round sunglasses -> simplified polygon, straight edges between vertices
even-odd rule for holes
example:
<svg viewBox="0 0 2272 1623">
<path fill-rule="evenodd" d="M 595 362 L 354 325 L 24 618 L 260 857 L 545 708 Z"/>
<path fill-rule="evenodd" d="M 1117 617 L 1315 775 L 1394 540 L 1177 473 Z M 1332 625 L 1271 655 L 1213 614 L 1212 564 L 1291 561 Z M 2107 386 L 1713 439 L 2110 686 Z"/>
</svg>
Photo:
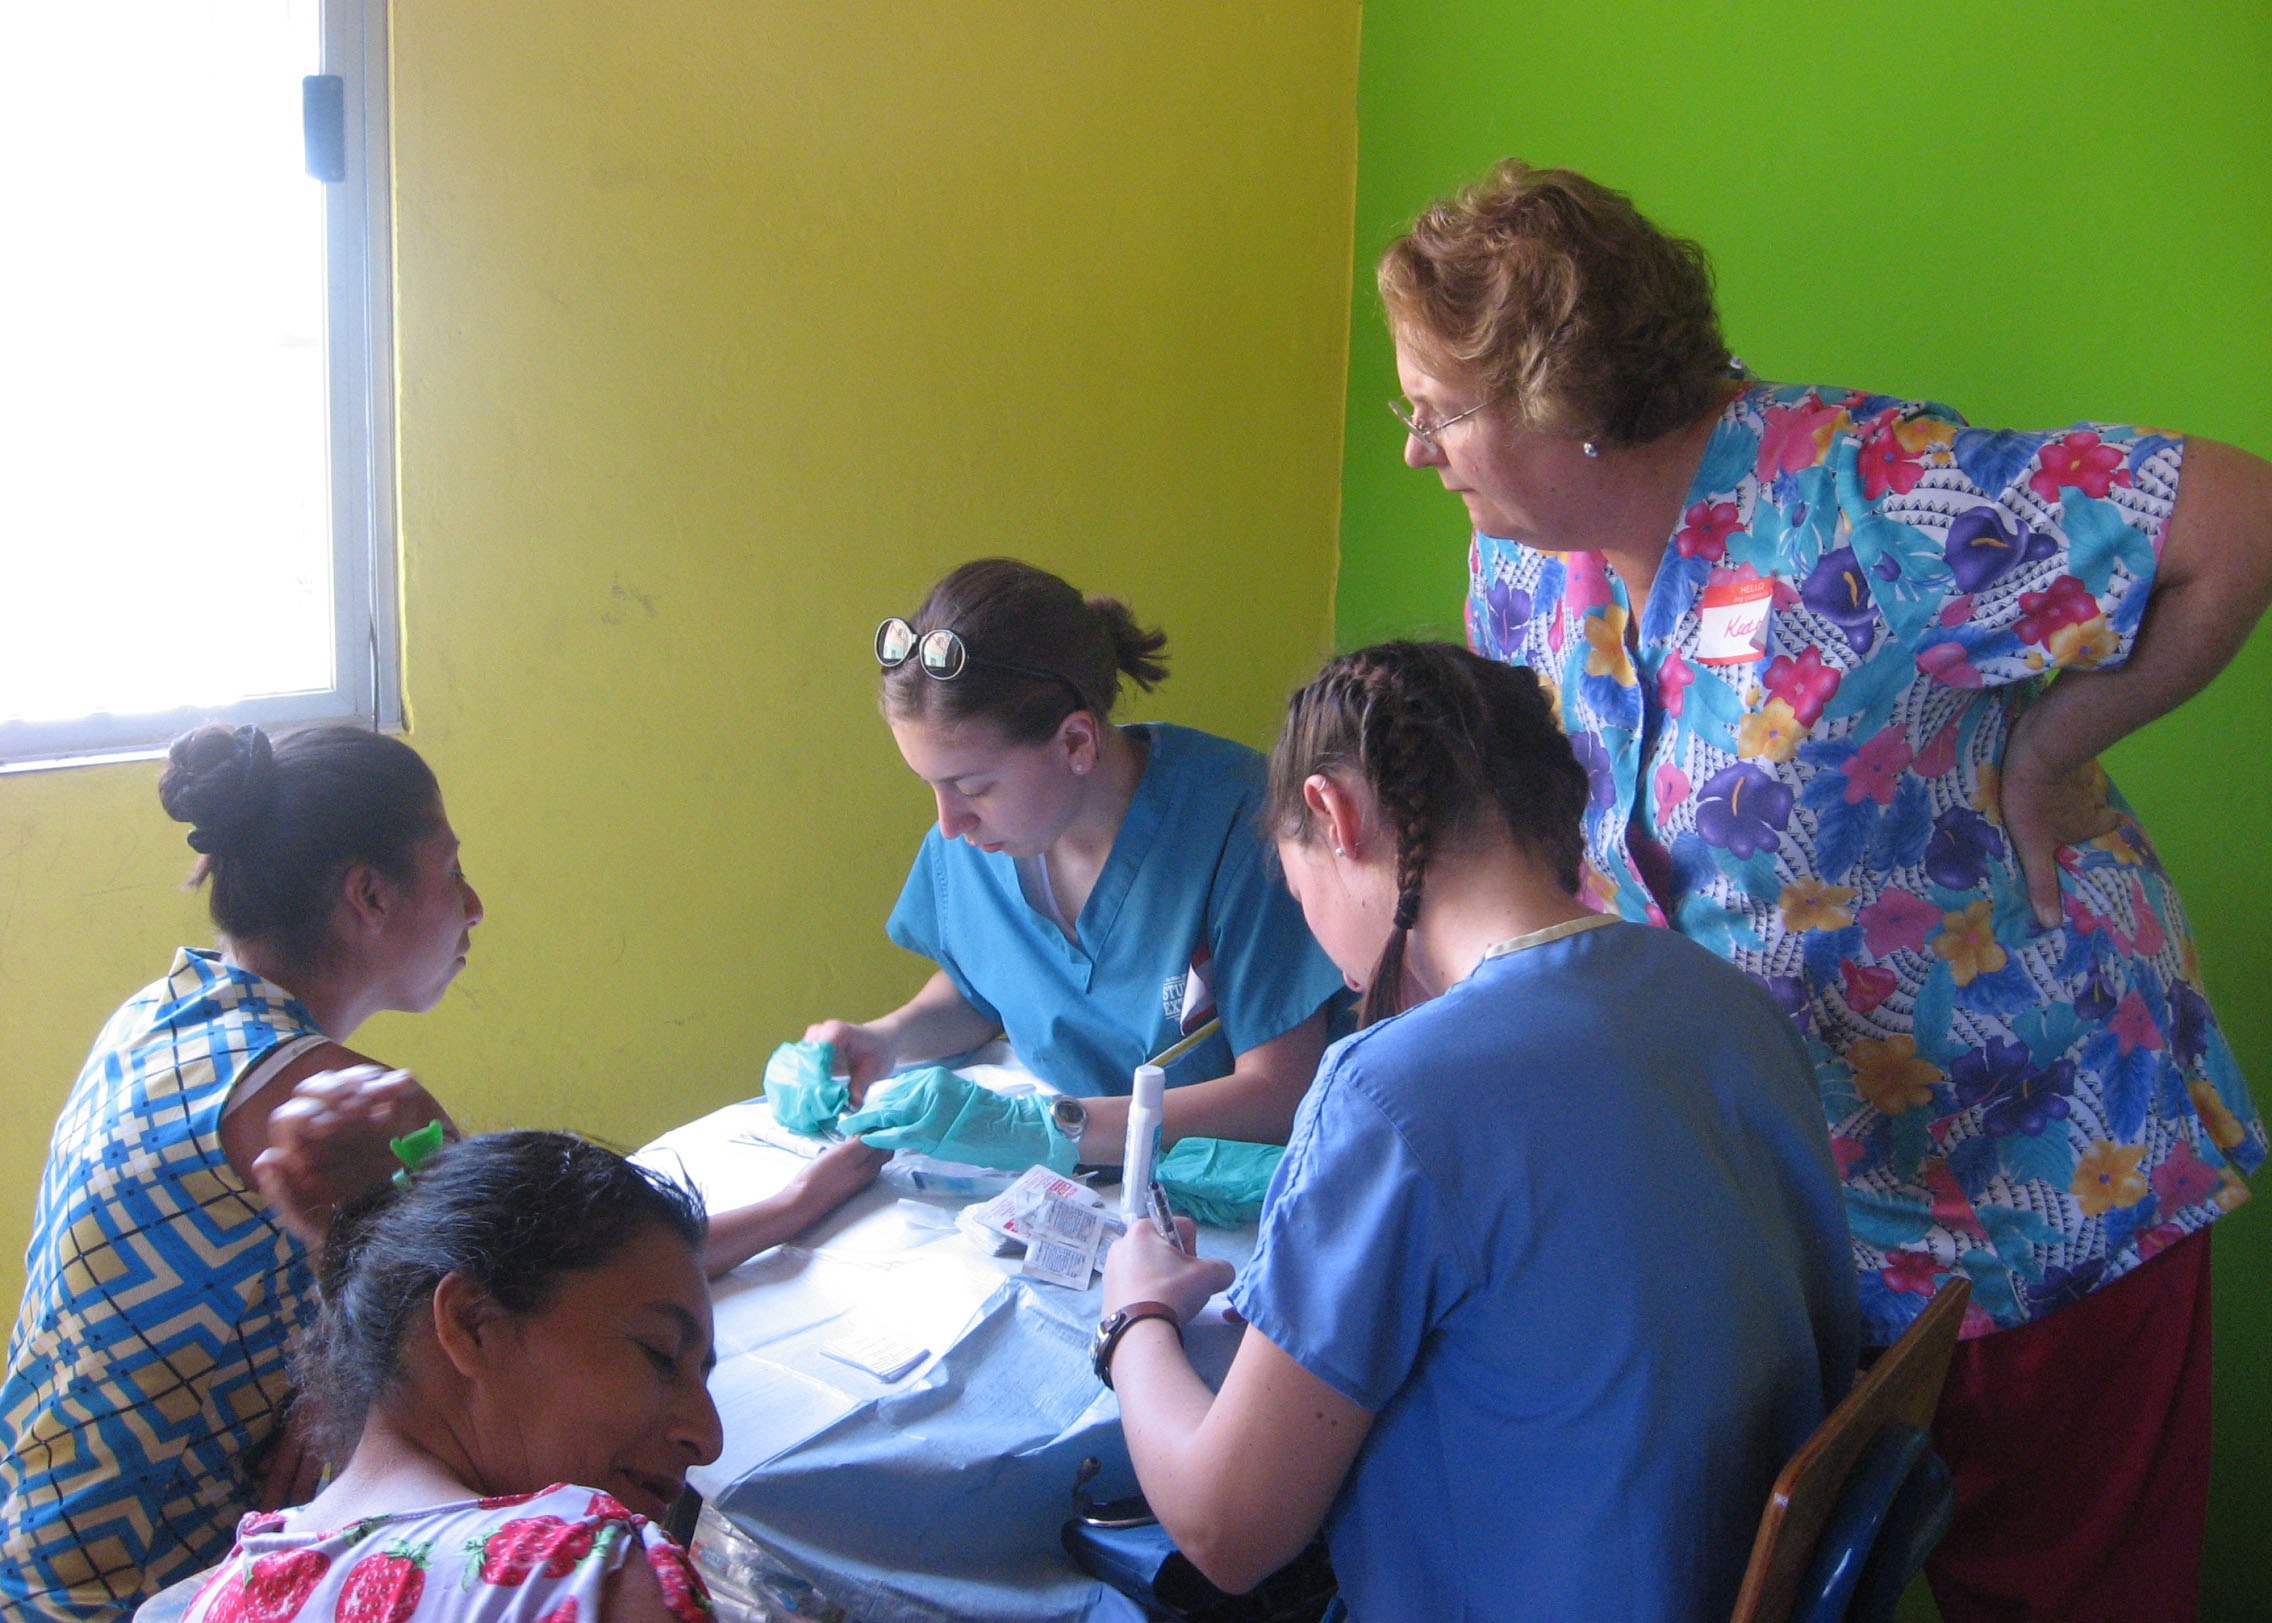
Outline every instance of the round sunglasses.
<svg viewBox="0 0 2272 1623">
<path fill-rule="evenodd" d="M 875 653 L 878 664 L 886 670 L 896 669 L 913 658 L 926 676 L 938 681 L 954 681 L 973 666 L 984 666 L 1039 681 L 1060 683 L 1073 694 L 1080 709 L 1092 709 L 1078 685 L 1061 673 L 973 654 L 958 632 L 946 626 L 919 633 L 907 620 L 894 615 L 881 621 L 875 635 Z"/>
</svg>

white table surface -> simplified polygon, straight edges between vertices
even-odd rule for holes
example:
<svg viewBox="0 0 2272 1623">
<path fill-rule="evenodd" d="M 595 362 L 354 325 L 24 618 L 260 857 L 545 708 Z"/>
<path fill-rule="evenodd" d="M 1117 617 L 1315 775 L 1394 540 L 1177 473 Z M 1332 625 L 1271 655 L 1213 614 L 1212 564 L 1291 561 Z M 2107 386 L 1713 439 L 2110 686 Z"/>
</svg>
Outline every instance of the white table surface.
<svg viewBox="0 0 2272 1623">
<path fill-rule="evenodd" d="M 912 1192 L 902 1156 L 877 1183 L 795 1242 L 759 1255 L 714 1284 L 719 1362 L 710 1384 L 724 1423 L 724 1454 L 690 1479 L 716 1510 L 864 1623 L 1046 1623 L 1116 1614 L 1121 1603 L 1072 1564 L 1058 1543 L 1080 1459 L 1094 1455 L 1105 1467 L 1090 1489 L 1099 1500 L 1136 1492 L 1113 1397 L 1092 1375 L 1088 1343 L 1100 1310 L 1101 1281 L 1080 1292 L 1017 1277 L 1019 1259 L 986 1257 L 954 1227 L 955 1213 L 975 1196 Z M 760 1099 L 726 1107 L 656 1139 L 637 1158 L 691 1181 L 719 1211 L 779 1190 L 819 1146 L 779 1128 Z M 883 1330 L 929 1349 L 922 1364 L 890 1384 L 820 1353 L 820 1347 L 852 1330 Z M 1240 1332 L 1220 1319 L 1219 1301 L 1187 1334 L 1195 1364 L 1213 1381 L 1226 1369 Z M 1244 1266 L 1255 1240 L 1253 1229 L 1200 1231 L 1200 1252 Z"/>
</svg>

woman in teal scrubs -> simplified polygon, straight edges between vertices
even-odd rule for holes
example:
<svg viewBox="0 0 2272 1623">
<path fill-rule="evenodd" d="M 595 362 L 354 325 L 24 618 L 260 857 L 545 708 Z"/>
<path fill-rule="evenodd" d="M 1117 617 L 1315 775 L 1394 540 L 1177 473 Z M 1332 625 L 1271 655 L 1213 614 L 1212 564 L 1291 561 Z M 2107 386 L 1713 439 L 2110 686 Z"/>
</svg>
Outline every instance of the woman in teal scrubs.
<svg viewBox="0 0 2272 1623">
<path fill-rule="evenodd" d="M 1327 1041 L 1327 1011 L 1344 982 L 1310 935 L 1257 830 L 1265 761 L 1253 749 L 1166 723 L 1114 727 L 1109 719 L 1124 676 L 1148 691 L 1165 676 L 1163 633 L 1140 628 L 1122 602 L 1084 597 L 1060 578 L 1011 559 L 966 563 L 936 585 L 913 620 L 888 619 L 877 633 L 885 713 L 904 759 L 935 795 L 937 815 L 886 929 L 895 942 L 936 962 L 938 972 L 903 1006 L 868 1022 L 821 1021 L 806 1039 L 835 1043 L 857 1103 L 871 1083 L 901 1067 L 963 1053 L 1004 1031 L 1023 1062 L 1054 1087 L 1085 1102 L 1055 1118 L 1087 1163 L 1120 1159 L 1133 1069 L 1218 1018 L 1220 1029 L 1169 1066 L 1164 1135 L 1283 1143 Z"/>
</svg>

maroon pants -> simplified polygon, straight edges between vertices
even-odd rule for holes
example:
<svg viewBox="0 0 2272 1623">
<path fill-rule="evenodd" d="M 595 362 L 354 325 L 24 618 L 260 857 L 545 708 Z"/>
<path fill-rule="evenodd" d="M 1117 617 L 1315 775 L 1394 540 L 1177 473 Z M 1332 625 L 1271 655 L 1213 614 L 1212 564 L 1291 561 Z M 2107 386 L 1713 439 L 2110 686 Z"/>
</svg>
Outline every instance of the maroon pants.
<svg viewBox="0 0 2272 1623">
<path fill-rule="evenodd" d="M 2031 1324 L 1959 1343 L 1935 1421 L 1934 1442 L 1955 1476 L 1955 1522 L 1925 1569 L 1945 1623 L 2190 1622 L 2196 1615 L 2210 1464 L 2211 1332 L 2208 1230 L 2169 1247 L 2115 1282 Z"/>
</svg>

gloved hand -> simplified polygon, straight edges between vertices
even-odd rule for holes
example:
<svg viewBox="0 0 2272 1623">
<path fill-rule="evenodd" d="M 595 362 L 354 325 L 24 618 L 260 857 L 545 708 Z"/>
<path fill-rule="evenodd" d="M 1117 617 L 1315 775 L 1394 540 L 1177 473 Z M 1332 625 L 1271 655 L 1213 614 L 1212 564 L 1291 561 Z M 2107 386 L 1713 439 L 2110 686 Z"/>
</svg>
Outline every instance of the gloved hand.
<svg viewBox="0 0 2272 1623">
<path fill-rule="evenodd" d="M 1013 1098 L 996 1094 L 943 1067 L 929 1067 L 880 1082 L 869 1091 L 865 1108 L 842 1117 L 837 1126 L 847 1135 L 858 1134 L 871 1146 L 922 1152 L 939 1159 L 1015 1171 L 1040 1163 L 1060 1173 L 1070 1173 L 1076 1163 L 1076 1144 L 1055 1126 L 1044 1099 L 1031 1095 Z"/>
<path fill-rule="evenodd" d="M 762 1093 L 771 1103 L 776 1121 L 784 1127 L 807 1136 L 820 1136 L 850 1104 L 846 1081 L 833 1075 L 837 1051 L 831 1043 L 800 1042 L 779 1044 L 767 1063 Z"/>
<path fill-rule="evenodd" d="M 1235 1227 L 1258 1219 L 1266 1192 L 1284 1152 L 1284 1146 L 1187 1137 L 1165 1152 L 1156 1164 L 1155 1175 L 1166 1190 L 1175 1209 L 1213 1227 Z"/>
</svg>

